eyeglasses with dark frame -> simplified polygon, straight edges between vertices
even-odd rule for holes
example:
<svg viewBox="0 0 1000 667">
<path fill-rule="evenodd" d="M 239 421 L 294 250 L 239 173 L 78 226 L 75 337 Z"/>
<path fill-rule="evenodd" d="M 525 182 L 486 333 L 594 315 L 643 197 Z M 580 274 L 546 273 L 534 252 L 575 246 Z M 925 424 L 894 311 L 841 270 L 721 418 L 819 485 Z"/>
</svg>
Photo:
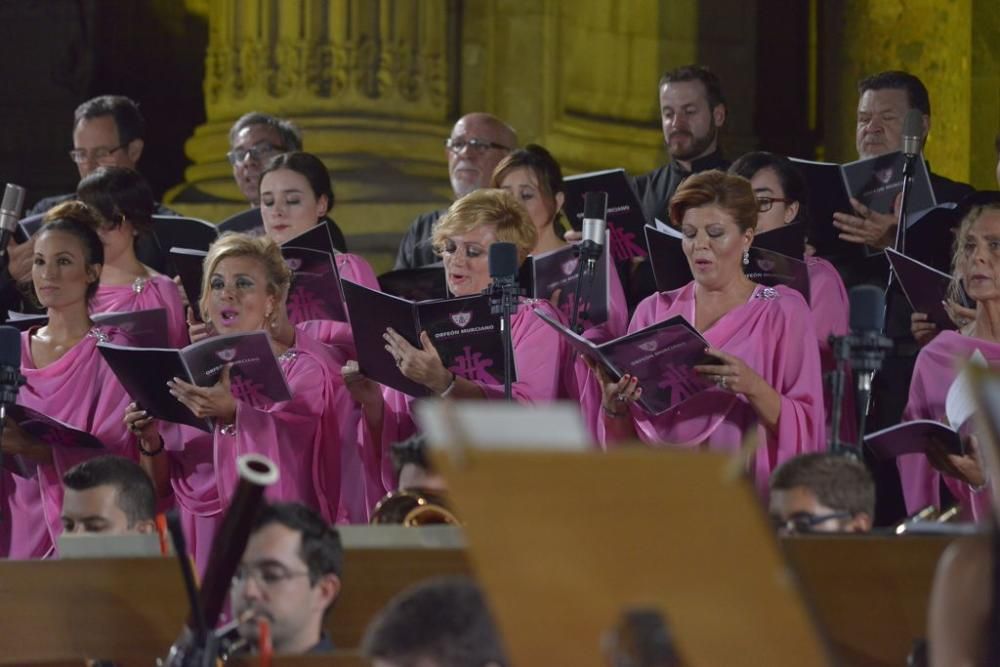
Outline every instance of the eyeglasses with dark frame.
<svg viewBox="0 0 1000 667">
<path fill-rule="evenodd" d="M 770 211 L 775 202 L 782 202 L 787 204 L 793 201 L 787 198 L 767 197 L 757 197 L 758 207 L 758 211 L 762 213 Z"/>
<path fill-rule="evenodd" d="M 509 151 L 510 147 L 497 143 L 473 138 L 468 140 L 447 138 L 445 145 L 448 150 L 457 155 L 467 148 L 470 153 L 482 154 L 491 149 Z"/>
<path fill-rule="evenodd" d="M 231 584 L 234 588 L 244 586 L 248 579 L 252 579 L 261 588 L 273 588 L 285 581 L 303 576 L 310 577 L 310 571 L 293 571 L 279 563 L 261 563 L 253 565 L 240 565 L 235 572 Z"/>
<path fill-rule="evenodd" d="M 233 149 L 226 153 L 227 158 L 231 165 L 235 165 L 246 161 L 247 157 L 251 157 L 255 162 L 261 162 L 266 158 L 270 157 L 285 150 L 284 146 L 279 146 L 266 142 L 262 142 L 248 148 Z"/>
<path fill-rule="evenodd" d="M 88 158 L 92 158 L 95 163 L 99 163 L 113 156 L 115 152 L 123 149 L 127 146 L 124 144 L 114 147 L 99 147 L 89 151 L 85 149 L 77 148 L 71 150 L 67 153 L 75 163 L 82 164 L 87 162 Z"/>
<path fill-rule="evenodd" d="M 852 514 L 846 511 L 841 511 L 824 514 L 815 515 L 804 512 L 795 513 L 788 518 L 783 520 L 778 517 L 772 517 L 773 524 L 777 530 L 795 534 L 802 534 L 814 532 L 816 527 L 828 521 L 851 518 Z"/>
</svg>

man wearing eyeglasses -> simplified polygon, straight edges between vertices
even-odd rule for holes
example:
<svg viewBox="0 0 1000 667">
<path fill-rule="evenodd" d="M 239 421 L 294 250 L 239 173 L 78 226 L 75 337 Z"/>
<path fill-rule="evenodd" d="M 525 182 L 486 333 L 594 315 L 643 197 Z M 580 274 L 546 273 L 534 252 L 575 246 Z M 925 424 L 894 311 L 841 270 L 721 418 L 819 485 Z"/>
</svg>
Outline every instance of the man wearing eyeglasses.
<svg viewBox="0 0 1000 667">
<path fill-rule="evenodd" d="M 323 631 L 324 617 L 340 591 L 343 555 L 339 534 L 314 511 L 298 503 L 276 503 L 264 507 L 257 518 L 232 584 L 231 596 L 234 617 L 240 622 L 239 632 L 253 651 L 259 639 L 259 623 L 262 619 L 269 624 L 274 653 L 291 655 L 329 652 L 334 648 L 329 638 Z"/>
<path fill-rule="evenodd" d="M 875 507 L 875 486 L 871 475 L 864 464 L 848 456 L 822 452 L 800 455 L 786 461 L 775 470 L 770 479 L 770 513 L 778 529 L 783 533 L 832 532 L 844 533 L 867 532 L 871 530 Z"/>
<path fill-rule="evenodd" d="M 450 181 L 456 199 L 488 185 L 493 171 L 502 158 L 517 146 L 516 131 L 500 119 L 488 113 L 477 112 L 468 114 L 459 119 L 445 143 L 445 153 L 448 161 Z M 422 214 L 413 222 L 400 244 L 394 269 L 416 268 L 438 262 L 439 258 L 434 254 L 431 242 L 433 226 L 444 213 L 446 208 Z"/>
</svg>

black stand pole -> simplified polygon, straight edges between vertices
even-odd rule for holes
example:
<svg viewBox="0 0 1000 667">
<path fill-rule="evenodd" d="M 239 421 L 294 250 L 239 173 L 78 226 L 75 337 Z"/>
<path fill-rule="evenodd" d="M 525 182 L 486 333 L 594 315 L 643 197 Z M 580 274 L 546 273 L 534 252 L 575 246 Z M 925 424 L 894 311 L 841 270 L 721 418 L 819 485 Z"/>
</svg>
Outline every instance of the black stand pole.
<svg viewBox="0 0 1000 667">
<path fill-rule="evenodd" d="M 579 334 L 583 332 L 584 326 L 580 323 L 580 319 L 589 320 L 589 308 L 581 312 L 579 308 L 581 301 L 586 304 L 592 288 L 596 271 L 592 267 L 592 260 L 582 257 L 578 250 L 577 255 L 579 259 L 576 271 L 576 285 L 572 301 L 572 315 L 570 325 L 571 330 Z"/>
<path fill-rule="evenodd" d="M 509 402 L 512 398 L 512 352 L 511 317 L 516 307 L 516 300 L 520 293 L 516 280 L 516 276 L 512 276 L 494 277 L 492 285 L 488 289 L 490 297 L 491 314 L 501 316 L 500 325 L 502 341 L 504 348 L 504 396 Z"/>
</svg>

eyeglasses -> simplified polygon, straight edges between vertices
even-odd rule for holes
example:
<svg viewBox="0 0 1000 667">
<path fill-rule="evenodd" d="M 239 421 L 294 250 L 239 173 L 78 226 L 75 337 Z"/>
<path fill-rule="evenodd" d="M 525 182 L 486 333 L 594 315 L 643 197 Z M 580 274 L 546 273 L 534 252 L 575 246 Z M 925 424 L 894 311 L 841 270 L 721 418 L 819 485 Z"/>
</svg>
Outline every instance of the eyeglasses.
<svg viewBox="0 0 1000 667">
<path fill-rule="evenodd" d="M 501 144 L 475 138 L 467 140 L 448 138 L 445 143 L 447 149 L 456 155 L 467 149 L 471 153 L 480 155 L 491 149 L 509 151 L 510 148 Z"/>
<path fill-rule="evenodd" d="M 240 148 L 231 150 L 226 154 L 230 164 L 235 165 L 243 162 L 249 157 L 258 162 L 277 153 L 285 150 L 284 146 L 276 146 L 266 142 L 261 142 L 249 148 Z"/>
<path fill-rule="evenodd" d="M 812 533 L 816 527 L 828 521 L 842 519 L 846 519 L 852 516 L 850 512 L 842 511 L 825 514 L 815 515 L 804 512 L 794 514 L 786 520 L 775 517 L 771 518 L 777 530 L 789 533 Z"/>
<path fill-rule="evenodd" d="M 272 588 L 277 586 L 282 582 L 295 578 L 310 575 L 309 571 L 292 571 L 280 564 L 268 563 L 251 566 L 245 565 L 239 566 L 235 572 L 231 584 L 233 588 L 245 586 L 247 580 L 252 579 L 260 588 Z"/>
<path fill-rule="evenodd" d="M 763 197 L 757 197 L 758 205 L 758 211 L 762 213 L 770 211 L 775 202 L 789 203 L 792 200 L 785 198 Z"/>
<path fill-rule="evenodd" d="M 96 163 L 100 163 L 113 156 L 114 153 L 124 148 L 126 145 L 120 145 L 116 147 L 99 147 L 89 151 L 77 148 L 69 151 L 69 155 L 74 162 L 80 164 L 86 163 L 90 158 Z"/>
</svg>

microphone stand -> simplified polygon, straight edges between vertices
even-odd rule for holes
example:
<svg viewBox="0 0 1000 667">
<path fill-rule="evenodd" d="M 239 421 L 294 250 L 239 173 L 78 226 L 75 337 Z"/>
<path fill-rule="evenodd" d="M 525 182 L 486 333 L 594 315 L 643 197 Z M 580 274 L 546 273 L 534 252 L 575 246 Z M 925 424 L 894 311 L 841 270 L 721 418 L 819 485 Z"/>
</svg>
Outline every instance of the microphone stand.
<svg viewBox="0 0 1000 667">
<path fill-rule="evenodd" d="M 579 334 L 583 332 L 584 326 L 578 322 L 581 317 L 585 320 L 589 319 L 589 309 L 579 313 L 579 307 L 581 300 L 581 296 L 585 293 L 589 296 L 596 272 L 596 259 L 591 257 L 584 258 L 584 252 L 578 247 L 576 253 L 579 259 L 576 271 L 576 286 L 572 302 L 572 315 L 570 325 L 571 330 Z M 583 282 L 585 278 L 587 282 L 584 288 Z"/>
<path fill-rule="evenodd" d="M 840 336 L 831 335 L 828 339 L 836 362 L 836 369 L 829 374 L 832 396 L 831 419 L 831 436 L 829 447 L 831 452 L 859 457 L 867 421 L 867 408 L 871 394 L 873 374 L 880 370 L 886 351 L 892 349 L 892 341 L 879 333 L 872 331 L 865 333 Z M 858 413 L 858 444 L 841 441 L 840 430 L 842 416 L 846 374 L 845 369 L 848 365 L 858 374 L 858 403 L 867 407 Z"/>
<path fill-rule="evenodd" d="M 491 295 L 490 302 L 492 315 L 501 315 L 501 334 L 504 347 L 504 396 L 507 401 L 512 400 L 512 337 L 510 329 L 511 316 L 516 307 L 515 300 L 520 291 L 518 287 L 516 274 L 504 276 L 495 276 L 490 291 Z"/>
</svg>

